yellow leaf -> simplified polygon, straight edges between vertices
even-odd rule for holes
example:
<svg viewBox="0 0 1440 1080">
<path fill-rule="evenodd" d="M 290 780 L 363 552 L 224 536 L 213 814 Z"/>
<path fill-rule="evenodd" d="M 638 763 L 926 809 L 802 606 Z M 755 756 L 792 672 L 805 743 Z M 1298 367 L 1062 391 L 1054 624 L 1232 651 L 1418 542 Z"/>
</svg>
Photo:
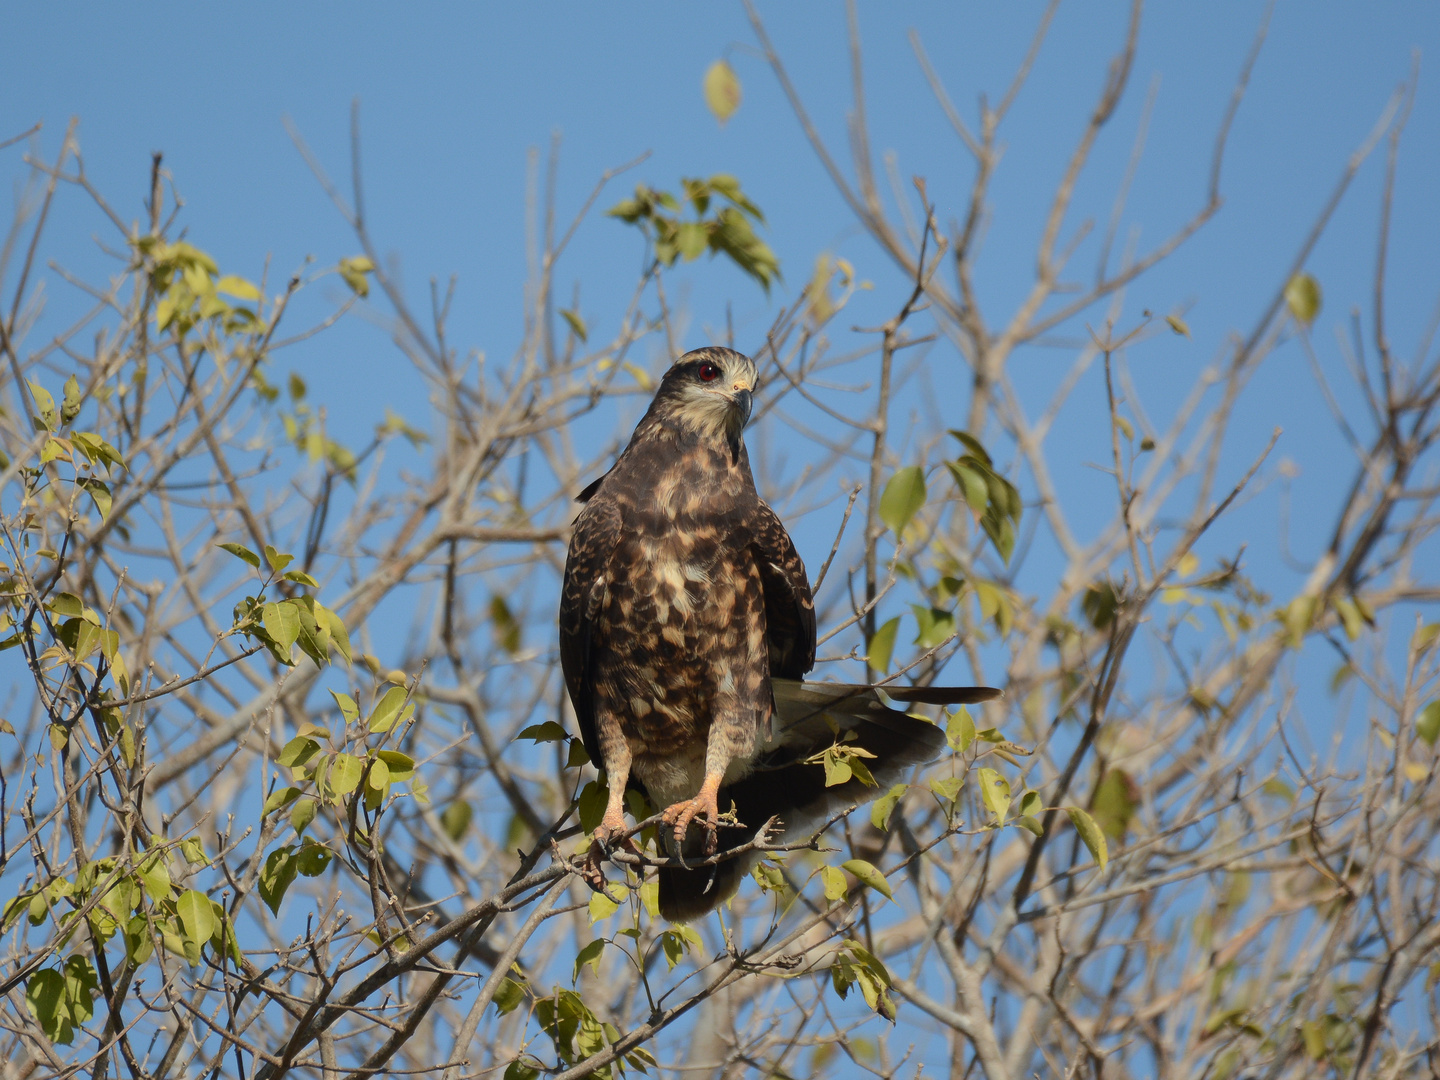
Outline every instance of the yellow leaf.
<svg viewBox="0 0 1440 1080">
<path fill-rule="evenodd" d="M 1067 813 L 1074 827 L 1102 870 L 1104 870 L 1108 862 L 1108 846 L 1103 832 L 1087 812 L 1078 807 L 1067 807 Z"/>
<path fill-rule="evenodd" d="M 261 293 L 257 286 L 245 279 L 234 275 L 225 275 L 218 279 L 215 284 L 216 291 L 247 301 L 258 302 L 261 298 Z"/>
<path fill-rule="evenodd" d="M 723 126 L 739 107 L 742 95 L 740 83 L 732 67 L 724 59 L 715 61 L 707 70 L 703 80 L 703 90 L 706 104 L 719 123 Z"/>
<path fill-rule="evenodd" d="M 1194 573 L 1199 568 L 1199 558 L 1192 552 L 1187 552 L 1179 561 L 1177 565 L 1177 574 L 1182 577 L 1187 577 Z"/>
<path fill-rule="evenodd" d="M 1190 331 L 1188 326 L 1183 320 L 1176 316 L 1170 315 L 1166 315 L 1165 320 L 1172 330 L 1177 334 L 1190 337 Z"/>
<path fill-rule="evenodd" d="M 1322 305 L 1322 293 L 1317 280 L 1307 273 L 1302 272 L 1292 277 L 1285 289 L 1285 299 L 1290 312 L 1296 321 L 1306 326 L 1310 325 L 1318 314 Z"/>
</svg>

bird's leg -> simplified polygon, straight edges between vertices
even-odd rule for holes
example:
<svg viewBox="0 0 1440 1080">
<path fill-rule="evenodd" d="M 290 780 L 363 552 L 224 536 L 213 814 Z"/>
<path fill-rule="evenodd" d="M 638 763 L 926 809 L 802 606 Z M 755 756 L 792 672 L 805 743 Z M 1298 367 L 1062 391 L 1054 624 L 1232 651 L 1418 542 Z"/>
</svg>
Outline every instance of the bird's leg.
<svg viewBox="0 0 1440 1080">
<path fill-rule="evenodd" d="M 692 821 L 697 821 L 705 830 L 705 853 L 707 857 L 714 854 L 717 848 L 718 808 L 718 791 L 724 775 L 723 771 L 707 771 L 700 790 L 694 798 L 671 805 L 662 812 L 662 818 L 668 824 L 673 825 L 676 848 L 681 848 L 688 828 Z"/>
<path fill-rule="evenodd" d="M 617 837 L 622 837 L 627 830 L 624 815 L 624 799 L 631 763 L 631 756 L 628 745 L 623 735 L 613 740 L 605 739 L 602 732 L 602 748 L 608 788 L 607 806 L 601 822 L 594 831 L 591 845 L 586 857 L 583 872 L 588 883 L 597 890 L 604 889 L 604 877 L 599 865 L 608 857 Z M 633 853 L 640 853 L 628 836 L 623 841 L 623 847 Z"/>
</svg>

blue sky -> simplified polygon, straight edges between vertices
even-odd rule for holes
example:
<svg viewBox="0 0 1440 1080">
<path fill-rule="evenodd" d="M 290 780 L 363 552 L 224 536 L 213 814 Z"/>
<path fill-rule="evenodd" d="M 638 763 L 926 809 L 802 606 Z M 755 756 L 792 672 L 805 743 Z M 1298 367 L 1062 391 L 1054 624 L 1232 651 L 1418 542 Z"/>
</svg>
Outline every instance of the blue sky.
<svg viewBox="0 0 1440 1080">
<path fill-rule="evenodd" d="M 336 180 L 348 179 L 350 103 L 360 100 L 370 229 L 422 311 L 429 278 L 459 279 L 449 335 L 458 348 L 505 359 L 521 340 L 527 153 L 562 136 L 557 212 L 568 220 L 603 171 L 650 151 L 650 158 L 601 197 L 603 210 L 640 182 L 674 188 L 679 177 L 733 172 L 763 210 L 786 279 L 768 296 L 725 264 L 702 262 L 677 272 L 674 288 L 692 312 L 683 346 L 706 344 L 732 304 L 739 347 L 754 351 L 780 304 L 794 297 L 821 252 L 842 254 L 874 285 L 842 323 L 876 325 L 895 311 L 906 287 L 845 211 L 759 56 L 742 7 L 733 3 L 261 4 L 21 4 L 6 14 L 9 48 L 0 72 L 0 140 L 43 120 L 39 141 L 49 159 L 75 116 L 90 178 L 125 218 L 141 216 L 151 152 L 161 150 L 187 205 L 181 222 L 226 272 L 257 278 L 268 258 L 275 283 L 311 258 L 327 266 L 358 247 L 292 144 L 282 121 L 288 116 Z M 1225 158 L 1223 211 L 1182 252 L 1129 292 L 1125 315 L 1184 308 L 1194 338 L 1164 337 L 1135 355 L 1135 374 L 1160 415 L 1236 332 L 1249 333 L 1352 152 L 1421 52 L 1420 86 L 1400 156 L 1387 304 L 1393 343 L 1408 356 L 1435 306 L 1440 253 L 1440 3 L 1281 0 Z M 1142 249 L 1160 241 L 1203 204 L 1213 138 L 1263 8 L 1261 2 L 1156 3 L 1144 22 L 1131 88 L 1077 191 L 1073 222 L 1094 216 L 1103 230 L 1149 86 L 1156 86 L 1153 121 L 1120 236 L 1137 229 Z M 978 93 L 998 99 L 1028 44 L 1039 2 L 862 3 L 871 140 L 878 155 L 894 150 L 900 176 L 924 175 L 942 224 L 963 214 L 972 166 L 932 99 L 906 39 L 914 26 L 961 112 L 973 124 Z M 979 274 L 980 298 L 996 316 L 1007 316 L 1031 282 L 1042 213 L 1123 35 L 1126 4 L 1064 4 L 1009 122 Z M 1290 542 L 1302 560 L 1320 550 L 1354 467 L 1293 344 L 1266 363 L 1237 414 L 1224 475 L 1237 478 L 1279 425 L 1286 431 L 1276 455 L 1297 462 Z M 279 361 L 305 376 L 339 437 L 361 442 L 389 404 L 422 423 L 429 407 L 423 388 L 374 322 L 354 317 Z M 840 4 L 760 2 L 760 10 L 817 124 L 842 159 L 850 97 L 844 9 Z M 1332 333 L 1356 306 L 1368 315 L 1384 155 L 1364 167 L 1310 265 L 1327 298 L 1314 335 L 1327 369 L 1342 371 Z M 581 311 L 598 339 L 613 334 L 644 254 L 636 233 L 597 212 L 580 230 L 558 280 L 563 297 L 578 283 Z M 1095 491 L 1093 526 L 1114 513 L 1114 485 L 1086 464 L 1108 453 L 1102 383 L 1083 386 L 1085 408 L 1058 428 L 1057 480 L 1067 492 Z M 1250 566 L 1279 596 L 1300 577 L 1278 554 L 1275 486 L 1207 540 L 1207 559 L 1249 543 Z M 114 269 L 93 243 L 108 227 L 76 191 L 63 190 L 41 255 L 91 278 Z M 1026 349 L 1012 363 L 1022 397 L 1037 408 L 1074 358 L 1074 349 Z M 929 407 L 956 424 L 964 413 L 966 376 L 954 354 L 939 346 L 930 354 Z M 726 55 L 744 84 L 743 106 L 723 129 L 705 109 L 699 84 L 707 65 Z M 812 571 L 825 556 L 842 505 L 834 501 L 792 525 Z M 321 317 L 343 293 L 338 282 L 314 288 L 296 305 L 296 326 Z M 82 308 L 83 298 L 51 278 L 46 328 Z M 1055 584 L 1055 562 L 1039 559 L 1024 587 L 1043 596 Z M 763 435 L 794 462 L 810 451 L 777 425 Z M 0 151 L 0 172 L 19 181 L 22 146 Z M 1301 701 L 1328 723 L 1318 678 Z M 899 410 L 926 405 L 913 387 Z M 657 371 L 667 359 L 651 352 L 642 359 Z M 1093 238 L 1077 262 L 1094 265 Z M 1333 657 L 1308 660 L 1328 674 Z"/>
<path fill-rule="evenodd" d="M 786 279 L 769 297 L 726 265 L 703 262 L 683 270 L 675 287 L 693 312 L 684 346 L 705 344 L 732 303 L 739 347 L 755 349 L 778 306 L 803 285 L 819 252 L 841 253 L 878 287 L 858 300 L 849 323 L 878 324 L 896 307 L 904 285 L 845 212 L 756 50 L 742 7 L 728 4 L 361 5 L 261 3 L 241 10 L 217 5 L 24 5 L 11 15 L 12 40 L 24 42 L 0 72 L 0 138 L 43 120 L 42 145 L 52 155 L 70 116 L 78 117 L 88 174 L 124 217 L 140 216 L 151 150 L 162 150 L 187 205 L 182 219 L 193 242 L 215 254 L 223 270 L 257 277 L 268 258 L 278 280 L 311 256 L 323 266 L 357 248 L 284 130 L 287 115 L 337 180 L 347 178 L 350 102 L 361 101 L 368 214 L 379 249 L 397 259 L 412 299 L 423 309 L 428 278 L 458 276 L 451 341 L 505 358 L 520 340 L 527 152 L 562 136 L 557 210 L 563 220 L 576 210 L 601 172 L 649 150 L 650 159 L 601 197 L 602 210 L 640 181 L 673 187 L 680 176 L 733 172 L 765 211 Z M 1168 339 L 1136 362 L 1137 376 L 1159 400 L 1180 392 L 1233 331 L 1246 332 L 1267 303 L 1315 213 L 1419 50 L 1429 58 L 1440 43 L 1440 7 L 1432 3 L 1349 5 L 1281 0 L 1226 156 L 1222 214 L 1175 258 L 1130 292 L 1125 311 L 1186 309 L 1194 340 Z M 1077 191 L 1074 221 L 1093 215 L 1103 229 L 1148 87 L 1157 91 L 1149 139 L 1120 231 L 1137 230 L 1142 248 L 1156 242 L 1201 206 L 1214 133 L 1263 8 L 1261 3 L 1156 4 L 1143 27 L 1132 87 Z M 876 155 L 893 149 L 901 176 L 925 175 L 942 223 L 963 213 L 971 166 L 926 89 L 905 35 L 914 26 L 962 113 L 973 122 L 979 92 L 998 98 L 1029 41 L 1040 4 L 862 4 L 869 116 Z M 978 287 L 995 316 L 1006 316 L 1030 282 L 1041 214 L 1122 36 L 1125 4 L 1065 4 L 1008 123 Z M 1440 188 L 1440 85 L 1425 67 L 1401 158 L 1389 304 L 1393 340 L 1410 349 L 1433 305 L 1440 223 L 1432 197 Z M 1298 526 L 1329 527 L 1334 469 L 1353 470 L 1294 348 L 1264 369 L 1240 415 L 1232 451 L 1237 475 L 1278 423 L 1287 429 L 1279 453 L 1306 464 L 1296 484 Z M 419 418 L 429 406 L 397 353 L 369 321 L 355 319 L 286 356 L 330 410 L 332 430 L 361 439 L 390 403 Z M 844 11 L 840 5 L 764 3 L 759 9 L 818 125 L 843 158 L 849 96 Z M 1361 174 L 1311 265 L 1328 298 L 1316 335 L 1325 344 L 1351 305 L 1367 306 L 1383 163 L 1377 155 Z M 612 333 L 643 257 L 637 235 L 597 213 L 581 229 L 558 278 L 562 296 L 578 283 L 581 310 L 598 337 Z M 93 242 L 104 222 L 74 191 L 63 192 L 44 255 L 83 273 L 108 272 Z M 705 109 L 699 85 L 706 66 L 723 54 L 735 65 L 746 95 L 738 114 L 722 130 Z M 1015 358 L 1022 394 L 1046 395 L 1074 352 L 1032 349 Z M 931 399 L 945 416 L 963 416 L 965 377 L 953 355 L 935 351 Z M 295 313 L 298 324 L 320 315 L 340 294 L 339 283 L 311 290 Z M 81 301 L 52 280 L 49 313 L 57 320 Z M 813 525 L 810 548 L 828 544 L 838 508 Z M 1075 456 L 1073 483 L 1098 483 Z M 18 178 L 21 147 L 0 160 Z M 1094 239 L 1076 261 L 1094 263 Z"/>
</svg>

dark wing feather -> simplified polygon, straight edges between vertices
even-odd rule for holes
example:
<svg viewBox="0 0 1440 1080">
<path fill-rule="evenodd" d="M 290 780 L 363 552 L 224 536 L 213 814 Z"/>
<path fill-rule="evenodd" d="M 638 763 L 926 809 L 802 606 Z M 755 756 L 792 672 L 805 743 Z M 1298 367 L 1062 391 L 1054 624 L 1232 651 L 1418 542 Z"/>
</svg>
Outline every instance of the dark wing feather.
<svg viewBox="0 0 1440 1080">
<path fill-rule="evenodd" d="M 620 507 L 610 499 L 591 500 L 576 520 L 566 564 L 559 616 L 561 666 L 577 718 L 583 743 L 592 761 L 600 768 L 602 761 L 594 714 L 593 693 L 594 672 L 591 668 L 591 641 L 594 621 L 607 580 L 610 560 L 622 534 L 623 520 Z"/>
<path fill-rule="evenodd" d="M 579 503 L 588 503 L 599 490 L 601 485 L 613 470 L 613 465 L 612 468 L 591 482 L 576 496 L 575 501 Z"/>
<path fill-rule="evenodd" d="M 764 594 L 771 676 L 798 680 L 814 666 L 816 643 L 816 624 L 813 600 L 804 565 L 781 521 L 771 508 L 760 500 L 752 524 L 751 549 L 760 573 Z"/>
</svg>

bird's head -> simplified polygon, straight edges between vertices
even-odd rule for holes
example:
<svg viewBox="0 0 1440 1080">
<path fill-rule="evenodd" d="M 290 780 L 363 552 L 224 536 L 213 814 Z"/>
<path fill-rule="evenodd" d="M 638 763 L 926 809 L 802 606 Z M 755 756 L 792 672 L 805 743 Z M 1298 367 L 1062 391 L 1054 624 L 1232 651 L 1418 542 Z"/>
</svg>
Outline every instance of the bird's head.
<svg viewBox="0 0 1440 1080">
<path fill-rule="evenodd" d="M 707 347 L 683 354 L 665 374 L 651 410 L 657 417 L 694 430 L 701 438 L 722 439 L 737 447 L 741 433 L 750 416 L 759 372 L 752 359 L 734 350 L 721 347 Z"/>
</svg>

